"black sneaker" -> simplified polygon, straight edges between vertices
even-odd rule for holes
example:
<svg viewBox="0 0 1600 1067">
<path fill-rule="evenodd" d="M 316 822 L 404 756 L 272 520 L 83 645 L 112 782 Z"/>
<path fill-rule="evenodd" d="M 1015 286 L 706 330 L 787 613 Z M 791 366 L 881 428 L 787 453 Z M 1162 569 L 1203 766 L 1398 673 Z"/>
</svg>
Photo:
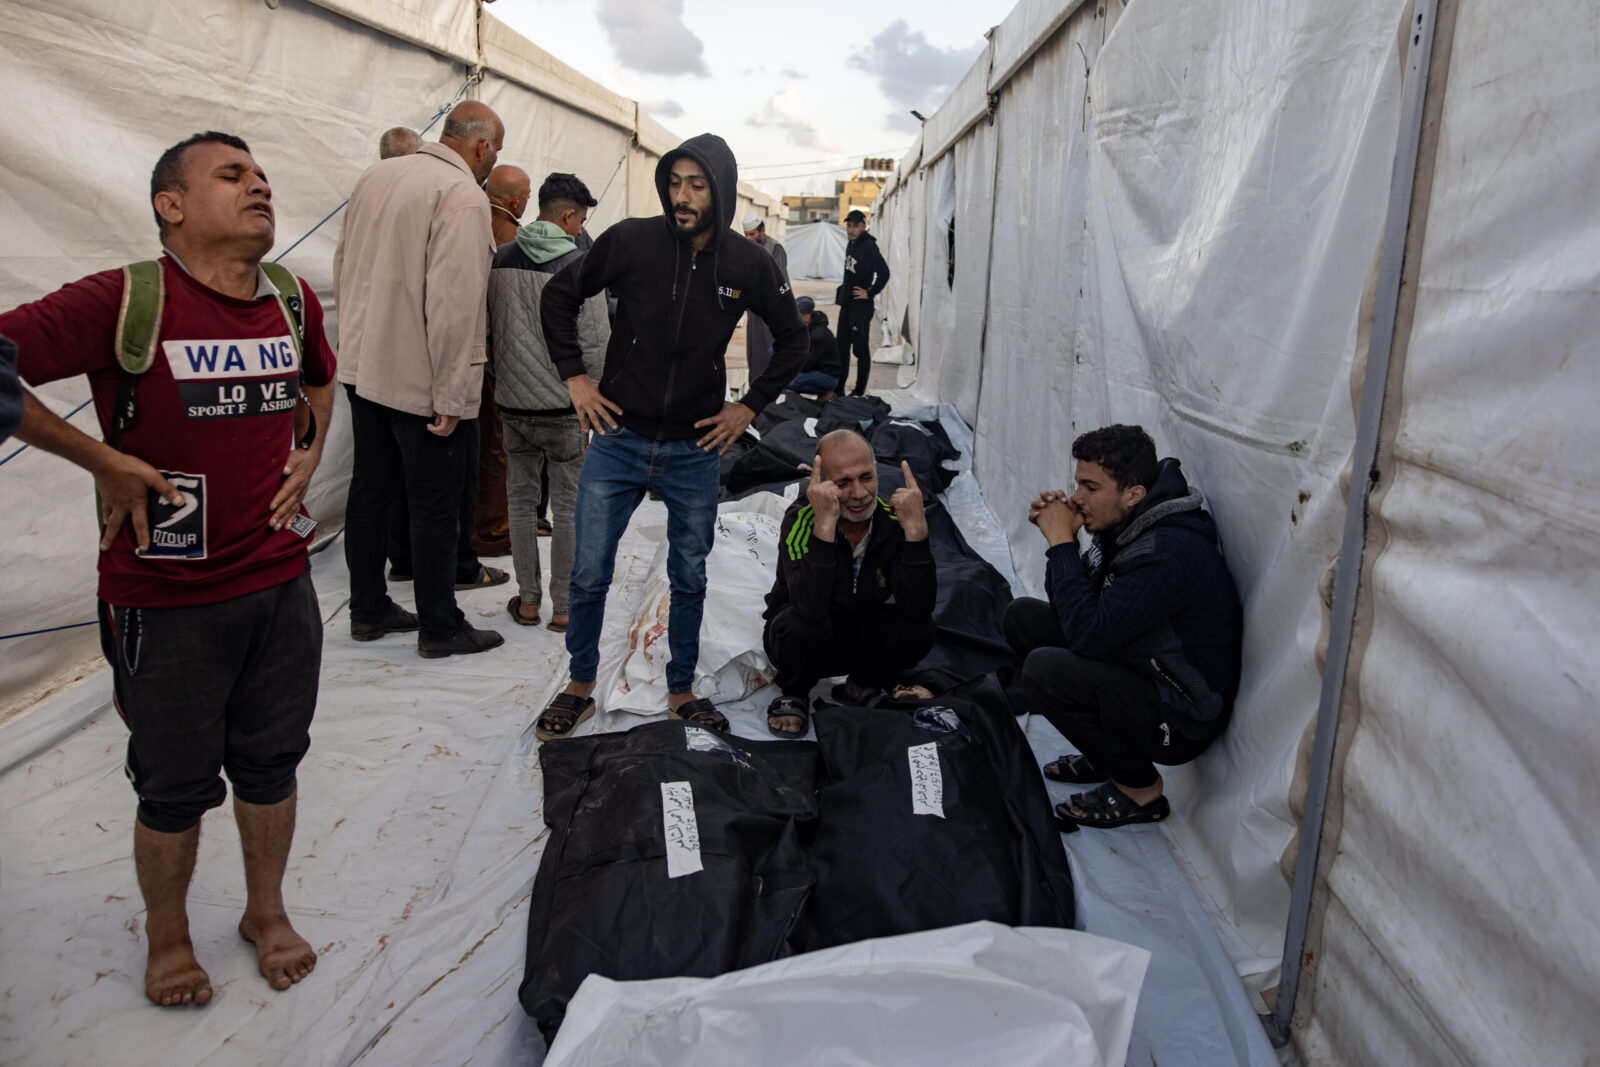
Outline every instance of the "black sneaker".
<svg viewBox="0 0 1600 1067">
<path fill-rule="evenodd" d="M 413 575 L 411 571 L 404 569 L 397 565 L 392 565 L 388 572 L 388 580 L 401 583 L 413 581 Z"/>
<path fill-rule="evenodd" d="M 427 638 L 419 638 L 418 655 L 424 658 L 443 658 L 451 655 L 480 653 L 504 644 L 504 637 L 497 631 L 475 628 L 464 624 L 450 638 L 443 640 L 431 640 Z"/>
<path fill-rule="evenodd" d="M 388 611 L 379 621 L 369 623 L 351 622 L 351 636 L 355 641 L 370 641 L 378 639 L 390 633 L 413 632 L 419 630 L 419 621 L 417 615 L 391 603 Z"/>
</svg>

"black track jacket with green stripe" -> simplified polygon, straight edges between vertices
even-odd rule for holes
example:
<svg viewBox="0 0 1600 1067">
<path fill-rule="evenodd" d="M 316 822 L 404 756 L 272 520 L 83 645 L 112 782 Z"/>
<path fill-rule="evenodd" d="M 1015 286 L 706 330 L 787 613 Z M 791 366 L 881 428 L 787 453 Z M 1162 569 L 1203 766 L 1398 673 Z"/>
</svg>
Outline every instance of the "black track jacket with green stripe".
<svg viewBox="0 0 1600 1067">
<path fill-rule="evenodd" d="M 772 620 L 783 607 L 792 605 L 801 619 L 818 622 L 835 613 L 854 613 L 891 602 L 908 619 L 920 621 L 930 619 L 936 600 L 936 578 L 934 561 L 928 541 L 906 542 L 897 516 L 887 503 L 878 498 L 859 576 L 853 570 L 851 545 L 840 532 L 831 544 L 812 535 L 814 516 L 812 506 L 802 498 L 789 506 L 780 528 L 778 568 L 774 584 L 767 596 L 763 619 Z"/>
</svg>

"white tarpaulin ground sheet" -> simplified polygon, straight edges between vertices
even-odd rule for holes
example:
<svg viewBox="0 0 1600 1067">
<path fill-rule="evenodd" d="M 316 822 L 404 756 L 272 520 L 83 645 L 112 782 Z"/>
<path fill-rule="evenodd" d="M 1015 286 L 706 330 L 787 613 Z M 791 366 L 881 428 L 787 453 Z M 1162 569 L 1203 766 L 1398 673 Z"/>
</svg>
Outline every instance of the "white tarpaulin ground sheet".
<svg viewBox="0 0 1600 1067">
<path fill-rule="evenodd" d="M 146 1064 L 498 1064 L 539 1061 L 544 1045 L 515 998 L 525 954 L 526 904 L 546 835 L 532 720 L 564 678 L 565 654 L 558 634 L 508 624 L 502 588 L 460 595 L 470 618 L 507 634 L 504 649 L 464 659 L 421 660 L 406 636 L 362 645 L 349 640 L 343 555 L 337 545 L 313 558 L 327 624 L 321 696 L 311 752 L 301 770 L 300 816 L 286 891 L 295 922 L 321 954 L 317 970 L 300 988 L 274 994 L 256 974 L 253 952 L 233 932 L 243 895 L 235 823 L 226 810 L 208 814 L 190 903 L 194 938 L 218 994 L 204 1009 L 155 1009 L 142 997 L 142 911 L 129 855 L 134 799 L 121 771 L 126 731 L 111 708 L 103 671 L 0 728 L 0 1061 L 9 1065 Z M 1125 1062 L 1222 1065 L 1275 1063 L 1228 959 L 1158 831 L 1139 827 L 1067 838 L 1084 929 L 1151 952 Z M 753 598 L 763 592 L 783 501 L 769 496 L 726 506 L 713 555 L 699 683 L 719 687 L 736 733 L 765 740 L 763 670 Z M 606 689 L 620 704 L 648 710 L 654 651 L 638 638 L 652 628 L 664 510 L 646 501 L 623 539 L 602 642 Z M 1035 952 L 1060 953 L 1059 970 L 1132 975 L 1129 949 L 1091 940 L 1033 935 Z M 980 553 L 1004 561 L 1008 550 L 967 473 L 943 499 Z M 943 996 L 986 980 L 982 966 L 920 987 L 910 969 L 895 984 L 959 1013 Z M 1041 759 L 1056 756 L 1062 741 L 1038 719 L 1027 725 Z M 641 721 L 636 710 L 597 715 L 593 729 L 624 729 Z M 786 1050 L 738 1062 L 793 1062 Z M 1037 974 L 1034 996 L 1064 995 Z M 1101 1050 L 1117 1045 L 1114 1031 L 1093 1034 Z M 1065 1038 L 1060 1018 L 1041 1043 Z M 788 999 L 774 993 L 769 1010 L 781 1014 Z"/>
</svg>

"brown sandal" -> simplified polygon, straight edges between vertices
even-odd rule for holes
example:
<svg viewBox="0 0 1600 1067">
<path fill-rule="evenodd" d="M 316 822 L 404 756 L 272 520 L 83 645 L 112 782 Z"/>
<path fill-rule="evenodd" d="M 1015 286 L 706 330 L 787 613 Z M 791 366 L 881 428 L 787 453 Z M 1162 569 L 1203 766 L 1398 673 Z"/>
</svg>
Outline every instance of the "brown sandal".
<svg viewBox="0 0 1600 1067">
<path fill-rule="evenodd" d="M 541 741 L 551 741 L 572 735 L 577 726 L 595 714 L 595 702 L 592 697 L 582 697 L 562 692 L 552 698 L 536 723 L 535 736 Z"/>
</svg>

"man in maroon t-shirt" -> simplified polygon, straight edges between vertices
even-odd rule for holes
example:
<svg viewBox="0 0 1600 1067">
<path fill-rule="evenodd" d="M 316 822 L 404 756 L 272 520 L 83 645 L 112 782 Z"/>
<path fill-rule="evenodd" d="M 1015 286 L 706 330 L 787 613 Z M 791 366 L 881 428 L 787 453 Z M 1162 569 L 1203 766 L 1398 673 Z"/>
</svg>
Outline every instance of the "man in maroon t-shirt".
<svg viewBox="0 0 1600 1067">
<path fill-rule="evenodd" d="M 276 236 L 270 186 L 242 140 L 215 132 L 196 135 L 164 152 L 152 175 L 152 201 L 165 253 L 160 263 L 165 298 L 150 368 L 133 380 L 134 420 L 114 431 L 117 394 L 126 379 L 113 352 L 124 282 L 120 269 L 90 275 L 0 316 L 0 332 L 18 342 L 20 376 L 31 385 L 87 374 L 103 431 L 116 448 L 83 435 L 27 394 L 20 438 L 93 472 L 103 507 L 99 587 L 102 646 L 112 667 L 115 704 L 130 730 L 126 768 L 139 798 L 133 845 L 137 876 L 147 909 L 147 996 L 159 1005 L 206 1003 L 213 991 L 190 941 L 185 898 L 196 860 L 201 815 L 225 800 L 224 770 L 231 782 L 246 871 L 247 899 L 238 932 L 258 950 L 260 971 L 274 989 L 285 989 L 310 973 L 317 957 L 287 918 L 281 888 L 295 823 L 296 769 L 307 750 L 320 666 L 321 619 L 306 563 L 312 520 L 300 506 L 330 425 L 335 364 L 316 296 L 303 285 L 303 343 L 293 315 L 259 265 Z M 314 417 L 315 437 L 296 439 L 296 399 L 303 393 Z"/>
</svg>

